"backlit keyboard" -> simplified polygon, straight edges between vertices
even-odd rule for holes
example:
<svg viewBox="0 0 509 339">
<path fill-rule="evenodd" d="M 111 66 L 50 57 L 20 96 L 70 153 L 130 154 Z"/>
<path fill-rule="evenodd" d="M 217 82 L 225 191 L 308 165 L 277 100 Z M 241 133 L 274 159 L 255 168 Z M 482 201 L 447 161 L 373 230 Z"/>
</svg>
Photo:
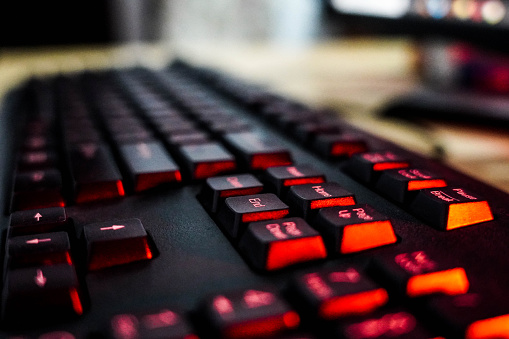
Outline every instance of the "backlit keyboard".
<svg viewBox="0 0 509 339">
<path fill-rule="evenodd" d="M 11 338 L 70 339 L 79 338 L 188 338 L 285 338 L 289 339 L 458 338 L 476 339 L 509 338 L 509 195 L 421 156 L 348 125 L 334 112 L 312 108 L 222 74 L 177 61 L 166 69 L 157 71 L 141 68 L 91 72 L 32 79 L 6 97 L 2 117 L 2 201 L 6 209 L 2 217 L 3 268 L 0 337 Z"/>
</svg>

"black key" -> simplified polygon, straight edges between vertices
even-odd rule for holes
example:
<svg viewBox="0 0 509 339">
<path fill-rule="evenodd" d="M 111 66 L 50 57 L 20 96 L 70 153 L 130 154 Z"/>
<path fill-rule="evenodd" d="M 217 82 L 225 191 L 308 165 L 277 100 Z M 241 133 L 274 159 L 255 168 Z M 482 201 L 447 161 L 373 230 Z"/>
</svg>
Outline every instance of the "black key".
<svg viewBox="0 0 509 339">
<path fill-rule="evenodd" d="M 237 168 L 236 160 L 233 155 L 226 150 L 222 145 L 216 142 L 207 143 L 192 145 L 184 145 L 179 148 L 188 173 L 192 179 L 203 179 L 214 176 L 219 174 L 231 172 Z"/>
<path fill-rule="evenodd" d="M 344 129 L 341 123 L 335 119 L 329 120 L 323 120 L 303 123 L 296 126 L 293 134 L 303 143 L 313 142 L 317 135 L 328 134 L 339 134 Z"/>
<path fill-rule="evenodd" d="M 191 329 L 185 318 L 177 312 L 166 309 L 162 309 L 158 311 L 140 314 L 120 314 L 113 317 L 110 322 L 111 334 L 112 338 L 119 339 L 130 339 L 134 338 L 153 339 L 198 339 Z"/>
<path fill-rule="evenodd" d="M 319 184 L 325 182 L 325 175 L 308 165 L 296 165 L 294 166 L 277 166 L 268 168 L 265 172 L 265 179 L 275 188 L 276 194 L 280 196 L 285 193 L 289 186 L 308 184 Z"/>
<path fill-rule="evenodd" d="M 354 205 L 356 202 L 354 195 L 350 192 L 343 188 L 339 184 L 332 182 L 326 182 L 318 184 L 308 184 L 293 186 L 289 189 L 286 200 L 294 212 L 302 216 L 307 219 L 313 217 L 319 209 L 327 207 L 338 206 L 343 206 Z"/>
<path fill-rule="evenodd" d="M 421 251 L 417 250 L 412 252 L 403 252 L 396 255 L 375 257 L 370 267 L 373 277 L 377 277 L 389 289 L 396 294 L 405 295 L 408 297 L 418 297 L 438 293 L 442 293 L 450 295 L 454 295 L 466 293 L 469 288 L 469 281 L 464 269 L 451 262 L 445 257 L 438 258 L 432 255 L 427 251 Z"/>
<path fill-rule="evenodd" d="M 14 193 L 12 203 L 12 211 L 52 207 L 63 207 L 65 204 L 62 193 L 62 177 L 60 171 L 51 168 L 27 172 L 18 173 L 15 178 Z"/>
<path fill-rule="evenodd" d="M 70 243 L 69 238 L 66 232 L 55 232 L 53 233 L 42 233 L 34 235 L 12 237 L 7 240 L 7 248 L 9 263 L 9 267 L 14 268 L 16 267 L 31 266 L 54 265 L 63 263 L 72 264 L 72 260 L 70 254 Z"/>
<path fill-rule="evenodd" d="M 75 189 L 75 200 L 79 203 L 122 196 L 125 194 L 121 175 L 115 162 L 111 154 L 106 146 L 100 143 L 85 143 L 71 146 L 70 153 L 71 169 L 73 177 Z"/>
<path fill-rule="evenodd" d="M 352 253 L 386 245 L 395 243 L 397 239 L 393 229 L 391 221 L 385 216 L 375 210 L 371 206 L 364 204 L 359 205 L 330 207 L 320 209 L 317 215 L 314 219 L 313 225 L 320 231 L 328 245 L 333 251 L 343 254 Z"/>
<path fill-rule="evenodd" d="M 65 231 L 67 227 L 68 219 L 64 208 L 60 207 L 51 207 L 53 208 L 48 208 L 32 210 L 18 211 L 11 214 L 9 233 L 12 236 L 59 231 Z"/>
<path fill-rule="evenodd" d="M 368 150 L 368 146 L 365 140 L 361 137 L 349 134 L 318 134 L 313 143 L 313 148 L 323 156 L 329 158 L 350 157 L 355 154 L 365 152 Z"/>
<path fill-rule="evenodd" d="M 120 151 L 125 162 L 130 176 L 131 182 L 135 192 L 139 192 L 148 189 L 152 188 L 164 183 L 177 182 L 181 182 L 181 174 L 179 168 L 170 155 L 165 150 L 159 142 L 154 142 L 150 143 L 144 143 L 128 144 L 120 146 Z"/>
<path fill-rule="evenodd" d="M 224 135 L 224 139 L 228 144 L 243 161 L 245 166 L 253 170 L 264 169 L 274 166 L 280 166 L 293 164 L 290 152 L 285 147 L 281 145 L 274 139 L 263 137 L 259 134 L 254 132 L 240 132 L 238 133 L 230 133 Z"/>
<path fill-rule="evenodd" d="M 214 332 L 222 338 L 233 339 L 265 337 L 273 335 L 279 337 L 286 331 L 291 330 L 298 327 L 300 323 L 300 316 L 288 306 L 272 289 L 263 288 L 261 289 L 252 289 L 225 293 L 212 296 L 206 299 L 203 306 L 203 314 L 210 324 Z"/>
<path fill-rule="evenodd" d="M 430 222 L 432 226 L 442 230 L 449 230 L 477 224 L 488 221 L 493 220 L 494 218 L 488 201 L 478 195 L 460 187 L 445 187 L 443 188 L 434 188 L 421 190 L 411 204 L 411 210 L 425 221 Z"/>
<path fill-rule="evenodd" d="M 358 179 L 365 183 L 370 184 L 374 183 L 382 171 L 393 169 L 398 169 L 410 167 L 409 161 L 390 151 L 382 151 L 380 152 L 373 152 L 356 154 L 351 157 L 348 163 L 348 171 Z"/>
<path fill-rule="evenodd" d="M 295 264 L 325 258 L 327 254 L 322 238 L 318 232 L 312 228 L 302 218 L 289 218 L 256 222 L 249 224 L 239 243 L 239 248 L 249 260 L 252 265 L 261 270 L 274 271 Z"/>
<path fill-rule="evenodd" d="M 260 193 L 263 189 L 263 184 L 251 174 L 241 174 L 239 175 L 233 175 L 208 178 L 203 187 L 200 198 L 205 207 L 213 213 L 216 213 L 219 205 L 222 201 L 228 197 L 246 195 L 250 195 Z"/>
<path fill-rule="evenodd" d="M 52 322 L 74 316 L 83 314 L 83 306 L 80 294 L 78 281 L 74 266 L 66 264 L 58 264 L 60 265 L 42 266 L 38 267 L 17 269 L 8 271 L 4 291 L 6 297 L 4 318 L 11 323 L 26 325 L 28 320 L 35 322 Z"/>
<path fill-rule="evenodd" d="M 219 220 L 224 228 L 233 238 L 237 238 L 244 230 L 246 224 L 251 222 L 282 218 L 286 216 L 289 212 L 288 206 L 281 201 L 278 197 L 270 193 L 261 194 L 233 197 L 226 198 L 225 203 L 221 205 L 218 214 Z"/>
<path fill-rule="evenodd" d="M 389 300 L 389 296 L 386 290 L 374 282 L 364 274 L 360 268 L 355 266 L 346 266 L 324 270 L 314 271 L 298 275 L 292 282 L 292 292 L 296 292 L 295 299 L 297 297 L 303 308 L 307 309 L 311 309 L 313 314 L 321 319 L 330 320 L 355 315 L 363 315 L 368 314 L 386 304 Z"/>
<path fill-rule="evenodd" d="M 129 263 L 135 261 L 152 259 L 153 254 L 148 242 L 148 235 L 139 219 L 129 219 L 112 222 L 104 222 L 91 224 L 83 226 L 83 235 L 87 245 L 88 257 L 88 268 L 91 270 L 96 270 L 112 266 Z"/>
<path fill-rule="evenodd" d="M 383 171 L 375 187 L 383 194 L 401 203 L 407 202 L 416 195 L 418 191 L 422 189 L 444 187 L 448 185 L 443 178 L 425 170 L 412 168 L 410 169 L 405 169 L 389 170 Z"/>
</svg>

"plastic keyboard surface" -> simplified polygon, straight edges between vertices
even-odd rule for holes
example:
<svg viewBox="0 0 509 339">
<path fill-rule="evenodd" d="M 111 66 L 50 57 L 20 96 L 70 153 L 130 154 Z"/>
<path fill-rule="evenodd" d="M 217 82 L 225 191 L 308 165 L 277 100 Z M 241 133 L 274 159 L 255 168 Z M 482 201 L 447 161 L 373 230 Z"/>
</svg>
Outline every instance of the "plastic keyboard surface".
<svg viewBox="0 0 509 339">
<path fill-rule="evenodd" d="M 163 70 L 132 69 L 87 73 L 32 80 L 10 95 L 3 108 L 1 141 L 5 151 L 2 160 L 4 214 L 2 218 L 3 267 L 0 336 L 10 338 L 70 339 L 75 338 L 334 338 L 357 339 L 388 338 L 509 338 L 509 206 L 508 195 L 449 168 L 349 126 L 331 111 L 312 109 L 215 72 L 178 62 Z"/>
</svg>

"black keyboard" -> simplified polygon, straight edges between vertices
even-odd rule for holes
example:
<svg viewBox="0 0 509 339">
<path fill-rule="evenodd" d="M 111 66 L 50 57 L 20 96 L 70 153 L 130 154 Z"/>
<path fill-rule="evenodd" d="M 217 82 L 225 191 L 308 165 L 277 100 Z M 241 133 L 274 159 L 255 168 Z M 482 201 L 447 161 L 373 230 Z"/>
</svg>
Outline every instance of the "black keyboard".
<svg viewBox="0 0 509 339">
<path fill-rule="evenodd" d="M 317 338 L 371 339 L 376 338 L 509 338 L 509 250 L 509 195 L 466 176 L 432 159 L 428 159 L 350 126 L 334 112 L 309 107 L 209 69 L 194 67 L 178 60 L 165 70 L 133 69 L 88 72 L 30 80 L 6 97 L 2 118 L 2 199 L 6 212 L 2 216 L 3 269 L 0 337 L 10 338 L 70 339 L 75 338 Z"/>
</svg>

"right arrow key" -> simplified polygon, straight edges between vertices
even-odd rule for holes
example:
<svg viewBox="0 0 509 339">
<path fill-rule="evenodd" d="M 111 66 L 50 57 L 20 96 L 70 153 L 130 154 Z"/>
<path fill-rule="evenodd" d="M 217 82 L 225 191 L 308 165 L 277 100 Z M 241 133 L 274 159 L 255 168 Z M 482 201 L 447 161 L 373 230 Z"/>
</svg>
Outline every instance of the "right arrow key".
<svg viewBox="0 0 509 339">
<path fill-rule="evenodd" d="M 139 219 L 128 219 L 119 221 L 96 223 L 84 226 L 83 233 L 87 245 L 88 255 L 88 266 L 89 270 L 95 270 L 141 260 L 147 260 L 153 258 L 153 253 L 149 245 L 147 232 Z"/>
</svg>

